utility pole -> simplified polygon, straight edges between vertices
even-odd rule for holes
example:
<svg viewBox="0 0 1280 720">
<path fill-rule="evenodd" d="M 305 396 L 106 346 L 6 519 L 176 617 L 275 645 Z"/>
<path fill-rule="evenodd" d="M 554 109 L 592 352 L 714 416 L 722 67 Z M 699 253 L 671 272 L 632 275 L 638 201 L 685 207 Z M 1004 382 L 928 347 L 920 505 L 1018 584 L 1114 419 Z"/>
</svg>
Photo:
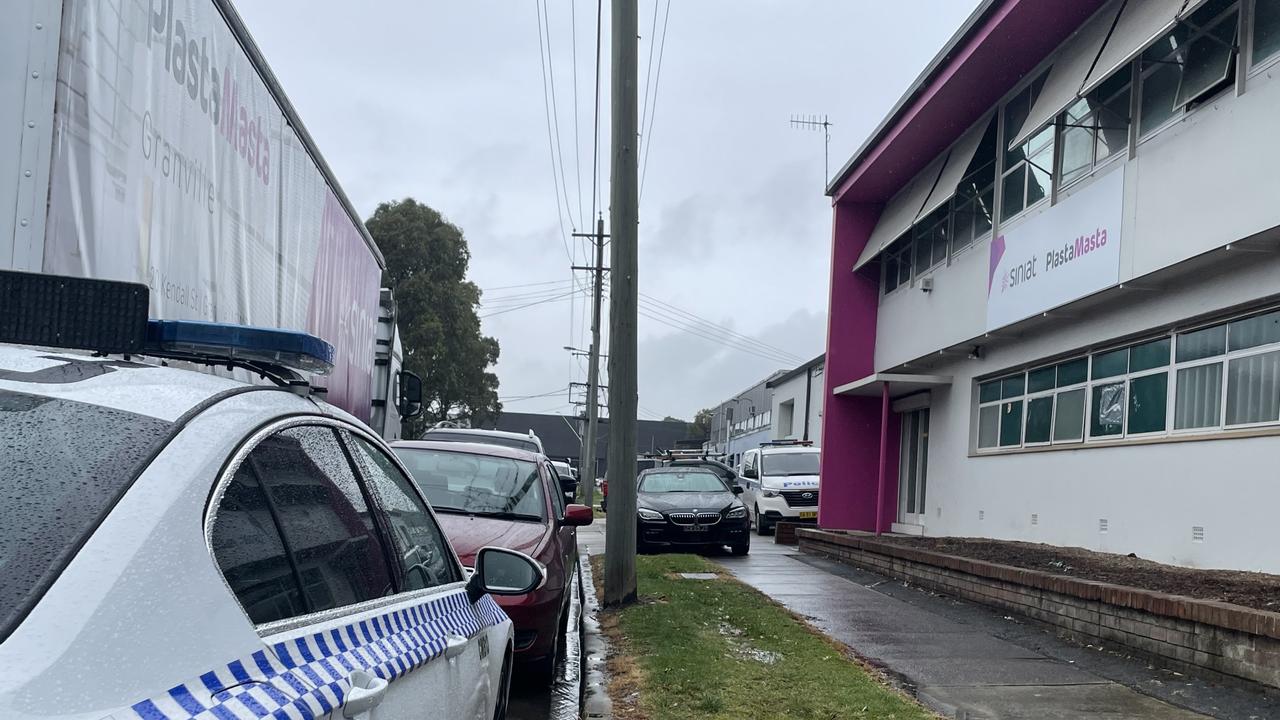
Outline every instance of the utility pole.
<svg viewBox="0 0 1280 720">
<path fill-rule="evenodd" d="M 584 505 L 593 506 L 596 475 L 599 409 L 599 373 L 601 337 L 600 328 L 604 266 L 603 255 L 605 234 L 603 217 L 598 217 L 595 235 L 586 235 L 592 238 L 595 246 L 594 284 L 593 291 L 592 339 L 589 349 L 589 358 L 587 398 L 587 422 L 580 459 L 580 474 L 582 481 Z"/>
<path fill-rule="evenodd" d="M 638 395 L 637 391 L 638 221 L 638 174 L 637 62 L 638 0 L 612 0 L 611 146 L 611 267 L 609 379 L 613 390 L 609 393 L 610 427 L 608 449 L 611 502 L 606 534 L 604 604 L 610 607 L 634 602 L 637 598 L 636 561 L 636 440 Z"/>
</svg>

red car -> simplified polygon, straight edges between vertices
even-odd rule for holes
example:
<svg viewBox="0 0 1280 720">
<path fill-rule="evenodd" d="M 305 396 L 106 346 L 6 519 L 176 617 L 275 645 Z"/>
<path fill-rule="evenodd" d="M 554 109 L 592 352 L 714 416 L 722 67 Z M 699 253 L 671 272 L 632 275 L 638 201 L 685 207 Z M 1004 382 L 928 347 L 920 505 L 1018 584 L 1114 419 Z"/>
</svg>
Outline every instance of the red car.
<svg viewBox="0 0 1280 720">
<path fill-rule="evenodd" d="M 524 595 L 497 597 L 496 601 L 514 621 L 516 658 L 533 666 L 534 671 L 551 676 L 570 600 L 571 579 L 578 562 L 575 528 L 593 522 L 593 510 L 583 505 L 566 504 L 554 469 L 544 455 L 520 449 L 466 442 L 402 441 L 391 444 L 430 502 L 440 524 L 464 565 L 471 568 L 476 552 L 490 545 L 524 552 L 546 567 L 546 582 L 541 588 Z"/>
</svg>

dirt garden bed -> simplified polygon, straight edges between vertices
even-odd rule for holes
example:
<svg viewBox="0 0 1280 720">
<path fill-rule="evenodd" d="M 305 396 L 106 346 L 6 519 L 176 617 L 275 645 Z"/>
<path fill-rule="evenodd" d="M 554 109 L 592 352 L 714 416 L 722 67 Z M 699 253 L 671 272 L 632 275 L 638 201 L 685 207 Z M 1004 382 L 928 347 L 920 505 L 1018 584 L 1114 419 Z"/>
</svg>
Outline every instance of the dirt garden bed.
<svg viewBox="0 0 1280 720">
<path fill-rule="evenodd" d="M 1132 556 L 1091 551 L 1080 548 L 974 538 L 942 538 L 891 536 L 877 536 L 877 541 L 1026 569 L 1207 600 L 1220 601 L 1272 612 L 1280 612 L 1280 576 L 1254 572 L 1194 569 L 1168 565 Z"/>
</svg>

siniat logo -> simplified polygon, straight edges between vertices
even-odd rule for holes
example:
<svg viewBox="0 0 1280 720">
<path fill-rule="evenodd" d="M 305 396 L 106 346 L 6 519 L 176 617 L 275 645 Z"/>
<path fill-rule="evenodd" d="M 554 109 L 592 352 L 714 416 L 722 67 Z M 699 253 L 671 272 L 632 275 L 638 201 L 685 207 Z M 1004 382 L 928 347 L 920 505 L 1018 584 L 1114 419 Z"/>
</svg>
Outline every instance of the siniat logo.
<svg viewBox="0 0 1280 720">
<path fill-rule="evenodd" d="M 162 43 L 164 67 L 178 85 L 209 119 L 220 135 L 244 161 L 264 185 L 270 182 L 270 140 L 261 116 L 254 116 L 241 100 L 240 87 L 229 65 L 220 74 L 216 65 L 215 49 L 212 38 L 188 35 L 189 28 L 175 16 L 173 0 L 150 0 L 151 32 L 148 36 L 148 47 Z"/>
<path fill-rule="evenodd" d="M 1062 267 L 1073 261 L 1106 245 L 1108 238 L 1106 228 L 1099 228 L 1089 234 L 1079 236 L 1071 243 L 1066 243 L 1059 249 L 1049 250 L 1044 259 L 1043 272 L 1048 272 Z M 1011 268 L 1001 275 L 1001 293 L 1038 277 L 1037 264 L 1039 256 L 1034 254 L 1030 259 Z"/>
</svg>

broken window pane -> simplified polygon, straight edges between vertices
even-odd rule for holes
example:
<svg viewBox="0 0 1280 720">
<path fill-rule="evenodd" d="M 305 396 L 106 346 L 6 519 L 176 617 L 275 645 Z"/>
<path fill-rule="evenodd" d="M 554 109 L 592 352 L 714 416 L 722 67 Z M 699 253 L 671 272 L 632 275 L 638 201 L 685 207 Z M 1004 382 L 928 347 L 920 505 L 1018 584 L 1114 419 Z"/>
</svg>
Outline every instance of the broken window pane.
<svg viewBox="0 0 1280 720">
<path fill-rule="evenodd" d="M 1014 401 L 1007 401 L 999 406 L 1000 414 L 1000 429 L 999 434 L 1001 447 L 1016 446 L 1021 443 L 1023 402 L 1021 399 Z"/>
<path fill-rule="evenodd" d="M 1168 387 L 1168 374 L 1164 372 L 1132 379 L 1130 385 L 1128 434 L 1136 434 L 1152 432 L 1163 432 L 1166 428 L 1166 418 Z"/>
<path fill-rule="evenodd" d="M 1092 406 L 1090 430 L 1090 435 L 1094 437 L 1120 435 L 1123 431 L 1123 426 L 1125 407 L 1125 387 L 1124 382 L 1111 384 L 1097 385 L 1092 388 Z"/>
<path fill-rule="evenodd" d="M 1053 396 L 1047 396 L 1029 400 L 1027 404 L 1027 417 L 1025 435 L 1025 442 L 1029 444 L 1034 443 L 1049 443 L 1053 410 Z"/>
</svg>

